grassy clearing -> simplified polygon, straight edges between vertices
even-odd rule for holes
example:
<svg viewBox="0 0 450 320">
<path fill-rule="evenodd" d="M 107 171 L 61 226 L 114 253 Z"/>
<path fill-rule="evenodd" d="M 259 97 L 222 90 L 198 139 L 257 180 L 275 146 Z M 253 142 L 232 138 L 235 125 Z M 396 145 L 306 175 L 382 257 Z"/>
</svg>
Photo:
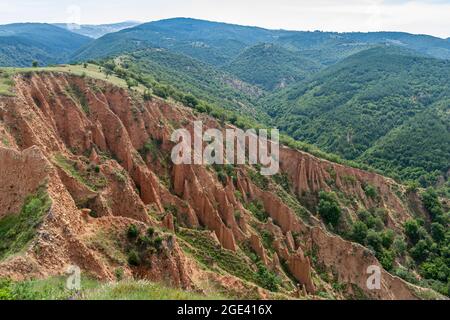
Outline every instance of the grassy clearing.
<svg viewBox="0 0 450 320">
<path fill-rule="evenodd" d="M 211 300 L 223 300 L 224 298 L 220 296 L 208 296 L 202 295 L 192 292 L 171 288 L 160 284 L 143 281 L 126 281 L 124 282 L 107 284 L 102 286 L 95 290 L 88 291 L 82 299 L 89 300 Z"/>
<path fill-rule="evenodd" d="M 427 300 L 443 300 L 447 298 L 443 295 L 433 290 L 429 289 L 419 288 L 411 286 L 410 287 L 420 299 Z"/>
<path fill-rule="evenodd" d="M 66 289 L 66 277 L 54 277 L 43 280 L 31 280 L 20 282 L 14 282 L 7 279 L 0 279 L 0 300 L 65 300 L 73 298 L 76 292 Z M 83 290 L 87 291 L 92 290 L 99 285 L 97 281 L 89 279 L 82 279 L 81 284 Z"/>
<path fill-rule="evenodd" d="M 82 277 L 81 282 L 81 290 L 78 292 L 66 289 L 66 277 L 54 277 L 42 280 L 32 280 L 21 282 L 13 282 L 7 279 L 0 279 L 0 300 L 104 300 L 223 300 L 223 296 L 213 295 L 203 295 L 192 292 L 171 288 L 162 284 L 154 283 L 146 281 L 138 281 L 130 280 L 111 283 L 102 283 L 98 281 Z"/>
<path fill-rule="evenodd" d="M 111 74 L 107 76 L 100 68 L 98 65 L 91 64 L 87 64 L 85 69 L 84 65 L 63 65 L 47 67 L 25 68 L 0 68 L 0 96 L 2 95 L 13 96 L 11 89 L 13 85 L 12 76 L 18 73 L 41 72 L 60 72 L 72 74 L 78 76 L 84 77 L 86 76 L 95 79 L 107 81 L 116 86 L 123 88 L 127 88 L 128 86 L 127 81 Z M 143 94 L 146 89 L 141 84 L 133 89 Z"/>
<path fill-rule="evenodd" d="M 49 210 L 51 205 L 51 201 L 43 187 L 33 195 L 27 197 L 19 214 L 12 214 L 0 219 L 0 260 L 17 253 L 21 252 L 34 237 L 37 229 L 41 222 L 44 216 Z"/>
</svg>

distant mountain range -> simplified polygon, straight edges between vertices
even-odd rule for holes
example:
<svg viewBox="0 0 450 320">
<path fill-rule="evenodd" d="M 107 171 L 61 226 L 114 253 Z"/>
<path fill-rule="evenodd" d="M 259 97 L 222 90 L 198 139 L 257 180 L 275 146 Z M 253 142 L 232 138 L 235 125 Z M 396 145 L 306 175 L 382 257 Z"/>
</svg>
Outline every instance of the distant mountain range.
<svg viewBox="0 0 450 320">
<path fill-rule="evenodd" d="M 42 65 L 62 63 L 69 61 L 74 52 L 91 41 L 90 38 L 77 34 L 49 24 L 31 23 L 16 23 L 18 24 L 0 25 L 0 66 L 16 66 L 20 67 L 27 66 L 31 66 L 32 61 L 37 61 Z"/>
<path fill-rule="evenodd" d="M 96 39 L 101 37 L 105 35 L 105 34 L 117 32 L 124 29 L 129 28 L 136 26 L 140 24 L 140 22 L 134 21 L 127 21 L 123 22 L 111 24 L 91 25 L 84 25 L 61 23 L 53 24 L 59 27 L 64 28 L 72 32 Z"/>
<path fill-rule="evenodd" d="M 229 63 L 247 48 L 262 43 L 274 43 L 288 49 L 300 52 L 305 56 L 319 63 L 328 65 L 357 52 L 374 45 L 385 44 L 393 44 L 434 57 L 448 59 L 450 58 L 450 42 L 443 39 L 425 35 L 416 35 L 398 32 L 346 33 L 273 30 L 185 18 L 170 19 L 147 23 L 115 33 L 108 34 L 93 42 L 74 56 L 75 60 L 98 58 L 149 47 L 160 47 L 184 54 L 216 66 L 222 66 Z"/>
<path fill-rule="evenodd" d="M 238 77 L 247 82 L 261 87 L 266 90 L 272 90 L 285 87 L 290 84 L 304 79 L 324 67 L 322 64 L 311 59 L 303 56 L 301 52 L 285 48 L 276 44 L 266 43 L 261 43 L 246 49 L 228 64 L 223 69 L 228 71 Z"/>
<path fill-rule="evenodd" d="M 304 60 L 306 70 L 302 69 L 299 75 L 292 77 L 292 69 L 286 74 L 280 70 L 278 58 L 265 63 L 270 70 L 279 70 L 274 79 L 281 80 L 274 84 L 251 82 L 266 88 L 283 86 L 291 79 L 295 80 L 307 74 L 307 69 L 330 65 L 355 53 L 379 44 L 392 44 L 416 51 L 429 56 L 450 60 L 450 41 L 426 35 L 416 35 L 398 32 L 346 33 L 273 30 L 185 18 L 176 18 L 140 24 L 133 21 L 102 25 L 76 25 L 58 24 L 54 25 L 42 24 L 14 24 L 0 26 L 1 56 L 0 65 L 29 65 L 31 59 L 36 59 L 42 64 L 57 63 L 102 58 L 148 48 L 163 48 L 186 55 L 215 66 L 234 68 L 243 66 L 254 59 L 245 61 L 253 51 L 245 51 L 253 46 L 255 51 L 264 47 L 258 46 L 263 43 L 277 45 L 270 50 L 277 48 L 276 54 L 281 54 L 283 60 L 288 59 L 290 64 L 296 64 L 295 59 Z M 62 50 L 55 50 L 55 45 Z M 61 45 L 57 44 L 62 39 Z"/>
<path fill-rule="evenodd" d="M 84 46 L 91 42 L 94 38 L 98 38 L 108 33 L 115 32 L 138 25 L 139 22 L 130 21 L 115 24 L 95 25 L 78 25 L 56 24 L 32 23 L 20 23 L 5 25 L 0 25 L 0 66 L 14 66 L 21 67 L 30 66 L 33 61 L 37 61 L 40 65 L 44 65 L 66 63 L 72 60 L 73 55 Z"/>
</svg>

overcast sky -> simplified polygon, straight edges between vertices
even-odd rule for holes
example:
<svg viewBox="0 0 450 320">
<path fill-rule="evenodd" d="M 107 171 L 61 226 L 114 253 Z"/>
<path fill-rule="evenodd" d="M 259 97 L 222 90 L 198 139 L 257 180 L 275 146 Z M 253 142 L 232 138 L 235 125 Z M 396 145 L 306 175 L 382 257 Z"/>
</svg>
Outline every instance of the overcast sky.
<svg viewBox="0 0 450 320">
<path fill-rule="evenodd" d="M 0 24 L 16 22 L 79 22 L 83 24 L 95 24 L 134 20 L 145 22 L 174 17 L 189 17 L 278 29 L 338 31 L 401 31 L 434 35 L 445 38 L 450 37 L 450 0 L 419 0 L 413 1 L 399 0 L 210 0 L 0 0 Z"/>
</svg>

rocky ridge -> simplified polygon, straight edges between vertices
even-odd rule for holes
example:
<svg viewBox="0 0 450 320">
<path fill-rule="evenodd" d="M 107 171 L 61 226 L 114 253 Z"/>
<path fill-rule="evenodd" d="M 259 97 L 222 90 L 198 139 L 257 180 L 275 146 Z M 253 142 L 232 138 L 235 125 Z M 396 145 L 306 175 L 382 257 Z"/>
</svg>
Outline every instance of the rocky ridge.
<svg viewBox="0 0 450 320">
<path fill-rule="evenodd" d="M 0 275 L 20 280 L 32 277 L 47 277 L 64 273 L 69 265 L 78 265 L 86 274 L 104 280 L 115 280 L 119 267 L 126 276 L 167 282 L 187 290 L 219 290 L 235 297 L 267 298 L 271 297 L 312 298 L 331 297 L 339 299 L 361 297 L 375 299 L 418 299 L 423 290 L 387 273 L 369 250 L 331 233 L 316 215 L 318 192 L 337 190 L 342 196 L 346 220 L 355 220 L 358 209 L 383 208 L 387 213 L 387 225 L 394 230 L 401 230 L 402 224 L 414 214 L 426 215 L 425 211 L 417 206 L 417 197 L 406 192 L 404 187 L 382 176 L 322 160 L 306 153 L 282 147 L 280 151 L 281 173 L 289 179 L 289 191 L 271 180 L 265 181 L 250 166 L 235 166 L 224 179 L 214 167 L 187 165 L 174 166 L 170 160 L 172 130 L 182 127 L 192 131 L 193 121 L 202 120 L 207 128 L 226 128 L 225 124 L 185 107 L 155 98 L 147 102 L 138 94 L 102 81 L 65 74 L 44 72 L 15 76 L 15 97 L 0 97 L 0 218 L 19 213 L 26 198 L 44 185 L 52 204 L 39 226 L 32 242 L 19 254 L 12 255 L 0 262 Z M 161 243 L 155 250 L 146 250 L 143 264 L 131 265 L 126 256 L 135 246 L 125 234 L 132 223 L 143 233 L 149 228 L 156 231 Z M 382 285 L 380 290 L 369 290 L 366 285 L 367 268 L 372 265 L 381 267 Z M 256 276 L 262 269 L 281 279 L 275 294 Z M 376 188 L 380 196 L 373 200 L 364 191 L 364 186 L 369 184 Z M 243 265 L 239 268 L 230 266 L 222 259 L 230 254 Z M 252 204 L 260 204 L 267 219 L 259 219 L 252 210 Z M 203 245 L 195 235 L 206 238 Z M 338 290 L 332 284 L 346 284 Z M 213 250 L 200 250 L 208 244 Z M 325 281 L 323 274 L 327 274 L 332 280 Z"/>
</svg>

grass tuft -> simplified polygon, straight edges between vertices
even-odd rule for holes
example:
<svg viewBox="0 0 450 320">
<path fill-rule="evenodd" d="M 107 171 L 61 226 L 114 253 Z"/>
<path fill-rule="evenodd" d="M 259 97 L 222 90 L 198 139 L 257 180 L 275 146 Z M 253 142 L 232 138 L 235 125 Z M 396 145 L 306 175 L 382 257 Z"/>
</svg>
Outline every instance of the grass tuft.
<svg viewBox="0 0 450 320">
<path fill-rule="evenodd" d="M 10 214 L 0 220 L 0 260 L 17 253 L 21 252 L 29 243 L 33 239 L 38 228 L 42 221 L 44 216 L 49 210 L 51 206 L 51 201 L 43 186 L 34 194 L 27 197 L 19 214 Z"/>
</svg>

